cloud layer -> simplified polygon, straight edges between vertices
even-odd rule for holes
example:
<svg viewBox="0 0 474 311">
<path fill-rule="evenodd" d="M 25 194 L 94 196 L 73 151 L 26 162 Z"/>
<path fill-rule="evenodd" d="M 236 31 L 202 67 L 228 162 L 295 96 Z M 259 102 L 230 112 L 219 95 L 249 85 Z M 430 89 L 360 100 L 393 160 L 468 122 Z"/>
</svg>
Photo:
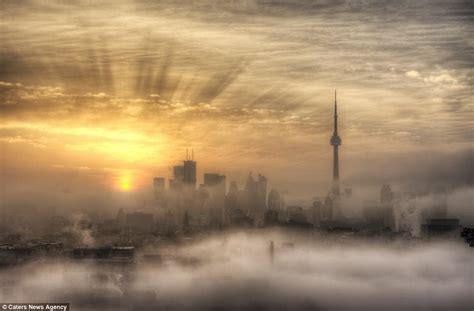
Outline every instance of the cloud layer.
<svg viewBox="0 0 474 311">
<path fill-rule="evenodd" d="M 407 157 L 418 163 L 428 156 L 452 162 L 470 152 L 472 141 L 472 65 L 473 39 L 469 32 L 474 10 L 468 1 L 360 1 L 249 1 L 177 1 L 105 1 L 97 2 L 31 1 L 3 3 L 1 12 L 0 93 L 2 168 L 6 172 L 28 170 L 31 157 L 37 159 L 35 169 L 47 172 L 52 167 L 65 167 L 73 171 L 81 167 L 90 168 L 89 173 L 100 174 L 105 170 L 133 170 L 143 183 L 152 175 L 168 175 L 168 167 L 180 159 L 186 146 L 194 147 L 202 171 L 220 171 L 234 179 L 243 180 L 250 169 L 264 172 L 277 187 L 309 197 L 316 191 L 324 192 L 329 183 L 331 154 L 328 141 L 331 134 L 333 90 L 338 88 L 342 142 L 342 177 L 349 185 L 377 174 L 372 183 L 392 179 L 394 171 L 406 170 L 407 179 L 424 179 L 409 173 L 401 163 Z M 466 166 L 450 172 L 447 180 L 457 179 Z M 392 165 L 386 172 L 370 168 L 388 162 Z"/>
</svg>

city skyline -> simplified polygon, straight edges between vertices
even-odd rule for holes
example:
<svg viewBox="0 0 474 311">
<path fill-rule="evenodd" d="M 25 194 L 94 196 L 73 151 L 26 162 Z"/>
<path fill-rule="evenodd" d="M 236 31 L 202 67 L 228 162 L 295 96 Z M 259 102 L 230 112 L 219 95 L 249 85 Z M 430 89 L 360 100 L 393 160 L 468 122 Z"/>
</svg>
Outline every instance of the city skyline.
<svg viewBox="0 0 474 311">
<path fill-rule="evenodd" d="M 0 309 L 131 310 L 470 310 L 474 305 L 473 287 L 474 237 L 474 157 L 473 148 L 474 8 L 472 0 L 59 0 L 0 0 Z"/>
<path fill-rule="evenodd" d="M 186 147 L 193 148 L 200 161 L 198 177 L 205 171 L 223 172 L 231 179 L 244 181 L 250 169 L 271 176 L 272 183 L 296 199 L 310 200 L 315 191 L 325 191 L 330 185 L 332 151 L 326 147 L 332 131 L 332 91 L 337 87 L 341 103 L 339 129 L 344 132 L 344 155 L 340 159 L 345 184 L 374 189 L 384 183 L 410 187 L 414 184 L 430 185 L 440 179 L 453 189 L 470 187 L 472 180 L 468 173 L 472 155 L 471 89 L 468 27 L 462 20 L 464 2 L 418 4 L 414 3 L 376 5 L 344 2 L 325 5 L 303 1 L 299 4 L 267 6 L 256 1 L 213 6 L 212 2 L 182 4 L 122 1 L 83 5 L 40 1 L 21 5 L 12 2 L 2 4 L 2 44 L 0 80 L 2 121 L 0 134 L 2 173 L 8 181 L 3 190 L 6 196 L 35 192 L 54 194 L 61 191 L 87 193 L 118 191 L 123 184 L 130 192 L 147 185 L 153 176 L 170 174 L 169 168 L 180 160 Z"/>
</svg>

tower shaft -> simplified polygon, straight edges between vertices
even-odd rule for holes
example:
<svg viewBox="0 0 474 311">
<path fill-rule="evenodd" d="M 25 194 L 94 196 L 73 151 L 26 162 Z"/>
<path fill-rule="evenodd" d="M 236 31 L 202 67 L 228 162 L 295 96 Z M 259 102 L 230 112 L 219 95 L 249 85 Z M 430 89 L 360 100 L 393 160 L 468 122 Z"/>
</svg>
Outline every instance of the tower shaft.
<svg viewBox="0 0 474 311">
<path fill-rule="evenodd" d="M 334 184 L 339 183 L 339 160 L 338 151 L 338 147 L 336 144 L 333 148 L 333 182 Z"/>
</svg>

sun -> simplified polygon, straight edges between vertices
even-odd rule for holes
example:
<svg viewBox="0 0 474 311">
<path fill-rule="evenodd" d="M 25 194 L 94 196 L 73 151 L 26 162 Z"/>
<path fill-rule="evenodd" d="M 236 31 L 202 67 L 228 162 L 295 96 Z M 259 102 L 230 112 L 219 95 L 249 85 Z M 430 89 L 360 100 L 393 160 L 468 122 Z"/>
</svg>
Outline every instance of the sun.
<svg viewBox="0 0 474 311">
<path fill-rule="evenodd" d="M 126 174 L 119 177 L 118 184 L 120 190 L 125 192 L 133 190 L 132 189 L 132 176 L 128 174 Z"/>
</svg>

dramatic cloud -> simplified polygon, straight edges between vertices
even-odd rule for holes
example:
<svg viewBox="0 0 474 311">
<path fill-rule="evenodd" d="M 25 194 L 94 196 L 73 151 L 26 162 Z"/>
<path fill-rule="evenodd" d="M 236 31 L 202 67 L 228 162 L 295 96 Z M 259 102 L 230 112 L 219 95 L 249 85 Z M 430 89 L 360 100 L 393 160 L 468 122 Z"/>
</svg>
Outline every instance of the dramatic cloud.
<svg viewBox="0 0 474 311">
<path fill-rule="evenodd" d="M 27 175 L 35 158 L 34 170 L 48 180 L 49 168 L 60 166 L 73 172 L 78 166 L 91 168 L 80 173 L 83 179 L 92 174 L 104 176 L 97 185 L 109 190 L 118 177 L 103 171 L 133 171 L 139 185 L 147 184 L 152 175 L 169 176 L 169 167 L 181 159 L 186 147 L 194 147 L 199 173 L 211 170 L 227 174 L 229 179 L 242 181 L 250 169 L 265 173 L 273 185 L 307 201 L 316 193 L 324 193 L 329 185 L 331 153 L 328 141 L 331 134 L 333 90 L 338 88 L 341 132 L 341 175 L 344 183 L 400 183 L 404 180 L 424 181 L 428 167 L 439 168 L 431 161 L 425 165 L 423 159 L 428 155 L 451 164 L 472 151 L 472 37 L 469 32 L 473 14 L 469 1 L 285 1 L 100 1 L 100 2 L 30 1 L 2 3 L 0 41 L 0 136 L 2 175 L 11 176 L 21 184 L 31 182 Z M 464 161 L 443 174 L 449 186 L 452 180 L 473 180 L 459 176 L 472 162 Z M 410 169 L 423 172 L 421 178 Z M 13 189 L 19 184 L 8 183 Z"/>
</svg>

